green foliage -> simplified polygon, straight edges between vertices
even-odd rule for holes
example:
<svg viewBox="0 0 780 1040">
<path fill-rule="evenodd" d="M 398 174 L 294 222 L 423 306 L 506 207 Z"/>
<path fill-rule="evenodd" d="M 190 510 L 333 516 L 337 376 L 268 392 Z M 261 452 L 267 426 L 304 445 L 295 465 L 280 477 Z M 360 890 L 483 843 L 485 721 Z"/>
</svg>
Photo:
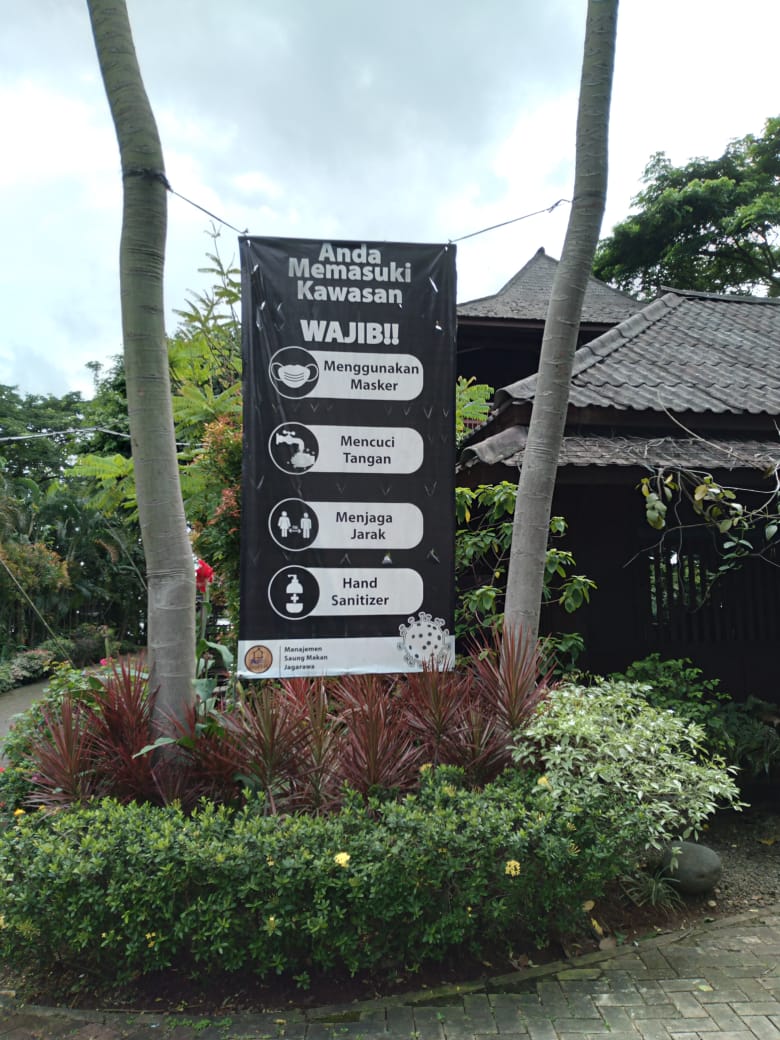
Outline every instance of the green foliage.
<svg viewBox="0 0 780 1040">
<path fill-rule="evenodd" d="M 67 638 L 49 640 L 39 645 L 36 649 L 23 651 L 10 655 L 7 660 L 0 662 L 0 693 L 7 692 L 17 687 L 29 684 L 46 678 L 64 661 L 70 659 L 75 649 L 74 643 Z"/>
<path fill-rule="evenodd" d="M 493 485 L 481 485 L 476 488 L 456 488 L 456 514 L 457 522 L 455 556 L 456 583 L 458 594 L 456 609 L 455 630 L 458 636 L 466 635 L 480 628 L 487 630 L 502 626 L 506 576 L 510 551 L 517 485 L 507 480 Z M 569 573 L 576 562 L 571 552 L 553 544 L 548 549 L 545 567 L 544 602 L 561 606 L 568 614 L 589 602 L 595 583 L 585 576 Z M 552 517 L 550 523 L 551 538 L 556 539 L 565 535 L 566 523 L 562 517 Z M 565 653 L 572 657 L 577 647 L 569 637 L 563 636 L 567 643 Z"/>
<path fill-rule="evenodd" d="M 674 840 L 696 835 L 707 818 L 721 805 L 739 806 L 737 786 L 721 758 L 705 753 L 703 729 L 695 724 L 678 718 L 672 713 L 646 703 L 640 683 L 603 679 L 590 688 L 568 682 L 556 688 L 520 737 L 513 756 L 518 763 L 533 766 L 543 774 L 538 782 L 548 791 L 550 811 L 557 812 L 560 799 L 588 799 L 592 807 L 598 806 L 595 823 L 622 828 L 638 842 L 637 848 L 660 849 Z"/>
<path fill-rule="evenodd" d="M 56 712 L 66 693 L 81 696 L 89 691 L 88 681 L 82 672 L 78 671 L 67 665 L 62 665 L 56 669 L 42 695 L 25 711 L 14 718 L 9 732 L 3 740 L 3 756 L 13 765 L 25 768 L 29 766 L 33 741 L 45 728 L 44 714 L 48 712 Z"/>
<path fill-rule="evenodd" d="M 189 972 L 250 969 L 261 976 L 283 972 L 297 974 L 334 968 L 391 970 L 437 959 L 463 945 L 478 953 L 485 942 L 504 941 L 510 948 L 516 937 L 529 932 L 541 942 L 556 930 L 576 928 L 582 919 L 581 906 L 632 861 L 636 850 L 609 818 L 601 821 L 588 794 L 578 802 L 561 790 L 555 804 L 533 778 L 514 770 L 479 792 L 462 789 L 455 771 L 426 770 L 420 793 L 398 803 L 349 799 L 339 815 L 267 817 L 253 800 L 238 812 L 204 805 L 188 816 L 177 806 L 121 805 L 108 800 L 58 814 L 30 813 L 14 817 L 0 839 L 1 956 L 19 966 L 76 968 L 90 981 L 124 979 L 170 966 Z"/>
<path fill-rule="evenodd" d="M 71 392 L 60 398 L 50 395 L 20 395 L 15 387 L 0 385 L 0 437 L 20 439 L 4 441 L 2 445 L 3 475 L 6 480 L 13 481 L 22 478 L 31 478 L 40 486 L 45 486 L 50 480 L 57 479 L 67 466 L 68 456 L 73 452 L 74 438 L 73 431 L 82 425 L 83 403 L 79 392 Z"/>
<path fill-rule="evenodd" d="M 631 901 L 640 907 L 647 905 L 658 908 L 667 913 L 681 909 L 684 905 L 684 900 L 670 879 L 665 875 L 663 870 L 652 871 L 646 870 L 640 870 L 622 879 L 622 888 Z"/>
<path fill-rule="evenodd" d="M 477 384 L 474 377 L 467 379 L 459 375 L 456 384 L 456 444 L 460 444 L 474 427 L 481 425 L 487 419 L 490 408 L 490 404 L 494 391 L 493 387 L 486 384 Z"/>
<path fill-rule="evenodd" d="M 600 242 L 594 264 L 595 275 L 623 289 L 649 298 L 660 293 L 662 285 L 695 291 L 749 293 L 764 290 L 771 296 L 780 294 L 780 254 L 777 243 L 780 214 L 777 181 L 780 174 L 780 118 L 774 117 L 766 121 L 763 136 L 750 135 L 730 143 L 722 156 L 716 159 L 695 158 L 676 168 L 662 152 L 652 157 L 644 172 L 645 187 L 632 202 L 634 213 L 613 228 L 612 235 Z"/>
<path fill-rule="evenodd" d="M 143 585 L 140 570 L 140 538 L 138 530 L 122 516 L 107 516 L 106 505 L 113 507 L 122 499 L 117 496 L 118 479 L 115 471 L 98 495 L 89 462 L 81 470 L 73 463 L 86 452 L 120 443 L 123 454 L 117 454 L 117 465 L 125 474 L 131 466 L 128 441 L 101 433 L 83 432 L 90 423 L 110 424 L 122 432 L 122 423 L 99 404 L 81 401 L 80 395 L 41 399 L 0 390 L 0 432 L 22 438 L 4 444 L 0 485 L 0 657 L 16 646 L 34 646 L 44 635 L 68 631 L 89 618 L 99 617 L 126 636 L 137 637 Z M 102 401 L 102 382 L 96 365 L 96 402 Z"/>
<path fill-rule="evenodd" d="M 605 682 L 592 691 L 571 685 L 558 688 L 529 720 L 519 697 L 509 697 L 524 726 L 514 752 L 519 764 L 473 790 L 473 777 L 454 765 L 416 764 L 417 788 L 400 801 L 380 785 L 399 781 L 399 738 L 440 754 L 442 745 L 425 722 L 435 715 L 447 732 L 459 729 L 456 715 L 442 719 L 454 689 L 453 677 L 431 671 L 416 679 L 413 695 L 389 709 L 405 720 L 397 735 L 375 709 L 394 695 L 365 687 L 365 680 L 339 694 L 329 708 L 323 680 L 267 686 L 247 728 L 239 729 L 236 714 L 204 713 L 192 741 L 216 779 L 219 769 L 236 784 L 236 763 L 224 751 L 230 744 L 241 755 L 252 740 L 255 748 L 239 767 L 254 760 L 258 791 L 271 786 L 280 797 L 298 758 L 308 776 L 319 769 L 319 789 L 346 729 L 352 728 L 351 761 L 374 748 L 374 763 L 357 771 L 364 793 L 341 789 L 339 812 L 299 814 L 268 815 L 269 799 L 247 794 L 232 807 L 203 802 L 187 811 L 177 798 L 162 806 L 98 799 L 54 813 L 19 811 L 29 777 L 18 763 L 56 713 L 53 701 L 16 740 L 12 767 L 0 776 L 4 829 L 0 834 L 0 958 L 24 968 L 47 971 L 53 962 L 78 971 L 87 983 L 119 981 L 168 967 L 191 973 L 250 970 L 261 976 L 284 972 L 300 977 L 334 968 L 392 971 L 438 959 L 462 947 L 478 955 L 486 943 L 511 946 L 528 933 L 539 941 L 583 925 L 582 904 L 600 896 L 609 882 L 633 872 L 646 851 L 697 828 L 718 802 L 735 803 L 735 787 L 722 766 L 701 756 L 700 730 L 646 704 L 629 683 Z M 522 687 L 527 667 L 519 663 L 499 683 Z M 491 669 L 470 687 L 497 687 Z M 61 693 L 77 680 L 65 671 L 55 680 Z M 83 696 L 88 706 L 100 703 L 91 681 Z M 517 723 L 505 718 L 502 738 Z M 307 745 L 306 730 L 317 735 L 316 745 Z M 260 777 L 261 762 L 276 775 Z"/>
<path fill-rule="evenodd" d="M 670 472 L 659 471 L 653 478 L 643 477 L 639 486 L 645 500 L 647 523 L 656 530 L 663 531 L 667 526 L 667 511 L 673 507 L 678 527 L 706 525 L 719 545 L 719 564 L 712 574 L 713 579 L 741 566 L 748 557 L 765 558 L 772 564 L 780 542 L 780 517 L 777 486 L 775 482 L 764 491 L 732 488 L 724 485 L 708 473 L 681 470 Z M 684 507 L 689 507 L 688 521 L 685 516 Z M 774 472 L 766 475 L 774 478 Z"/>
<path fill-rule="evenodd" d="M 192 525 L 194 550 L 216 570 L 216 585 L 212 593 L 214 599 L 225 606 L 230 617 L 236 619 L 238 614 L 241 499 L 241 473 L 243 449 L 241 414 L 234 412 L 219 417 L 205 427 L 200 448 L 193 454 L 184 483 L 188 513 Z"/>
<path fill-rule="evenodd" d="M 721 756 L 745 775 L 755 777 L 768 774 L 780 764 L 780 735 L 777 730 L 777 710 L 770 704 L 753 696 L 744 702 L 734 701 L 729 694 L 721 689 L 719 680 L 706 679 L 701 671 L 689 658 L 662 660 L 658 652 L 630 665 L 623 676 L 614 676 L 634 683 L 647 701 L 657 708 L 674 712 L 679 717 L 702 726 L 704 744 L 710 752 Z"/>
</svg>

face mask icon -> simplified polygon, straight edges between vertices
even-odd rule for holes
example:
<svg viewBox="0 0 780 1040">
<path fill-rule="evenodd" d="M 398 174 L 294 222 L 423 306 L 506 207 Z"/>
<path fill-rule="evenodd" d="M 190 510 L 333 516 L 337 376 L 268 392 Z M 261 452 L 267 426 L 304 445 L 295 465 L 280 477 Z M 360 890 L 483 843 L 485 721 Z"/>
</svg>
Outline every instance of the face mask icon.
<svg viewBox="0 0 780 1040">
<path fill-rule="evenodd" d="M 318 368 L 313 362 L 307 365 L 297 364 L 283 364 L 275 362 L 270 366 L 273 379 L 292 389 L 297 389 L 315 380 L 318 375 Z"/>
</svg>

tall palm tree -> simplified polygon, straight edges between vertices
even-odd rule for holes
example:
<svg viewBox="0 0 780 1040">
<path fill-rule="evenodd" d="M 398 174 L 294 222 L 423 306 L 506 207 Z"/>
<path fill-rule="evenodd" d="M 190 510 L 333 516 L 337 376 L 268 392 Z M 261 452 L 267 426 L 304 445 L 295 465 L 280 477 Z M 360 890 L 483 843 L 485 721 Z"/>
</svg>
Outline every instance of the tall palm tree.
<svg viewBox="0 0 780 1040">
<path fill-rule="evenodd" d="M 120 286 L 126 383 L 138 506 L 146 566 L 148 593 L 148 650 L 155 685 L 159 686 L 157 712 L 180 717 L 194 698 L 195 640 L 195 575 L 178 474 L 163 309 L 163 275 L 167 213 L 167 183 L 157 127 L 139 69 L 125 0 L 87 0 L 97 53 L 119 145 L 123 185 L 123 214 L 120 250 Z"/>
</svg>

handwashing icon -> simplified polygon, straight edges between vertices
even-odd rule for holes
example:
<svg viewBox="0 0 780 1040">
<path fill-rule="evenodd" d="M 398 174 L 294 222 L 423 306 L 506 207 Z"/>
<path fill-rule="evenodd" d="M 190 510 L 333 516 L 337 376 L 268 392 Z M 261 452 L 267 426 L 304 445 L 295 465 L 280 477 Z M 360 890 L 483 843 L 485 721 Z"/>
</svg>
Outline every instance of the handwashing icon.
<svg viewBox="0 0 780 1040">
<path fill-rule="evenodd" d="M 283 430 L 275 434 L 275 445 L 285 444 L 296 447 L 296 451 L 289 459 L 289 465 L 298 470 L 305 470 L 311 467 L 316 461 L 316 456 L 311 452 L 306 450 L 304 441 L 290 430 Z"/>
</svg>

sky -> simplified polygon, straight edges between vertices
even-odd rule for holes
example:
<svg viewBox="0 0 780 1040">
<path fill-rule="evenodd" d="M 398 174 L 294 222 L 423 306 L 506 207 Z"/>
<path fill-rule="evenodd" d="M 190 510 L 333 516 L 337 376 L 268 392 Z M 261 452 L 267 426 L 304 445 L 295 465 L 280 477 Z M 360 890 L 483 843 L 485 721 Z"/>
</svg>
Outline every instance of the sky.
<svg viewBox="0 0 780 1040">
<path fill-rule="evenodd" d="M 169 182 L 175 190 L 250 235 L 376 241 L 447 242 L 525 214 L 543 213 L 460 242 L 457 249 L 459 302 L 493 294 L 540 248 L 559 257 L 570 207 L 547 208 L 572 196 L 575 122 L 587 0 L 163 0 L 127 0 L 139 61 L 159 127 Z M 92 41 L 85 0 L 0 0 L 0 122 L 5 158 L 0 165 L 0 230 L 6 242 L 0 254 L 0 382 L 31 394 L 92 393 L 91 360 L 106 364 L 121 351 L 118 269 L 121 198 L 118 151 Z M 762 131 L 766 118 L 778 114 L 775 67 L 765 41 L 780 38 L 780 3 L 770 0 L 621 0 L 610 128 L 610 178 L 603 234 L 627 215 L 650 155 L 663 150 L 673 162 L 721 154 L 729 140 Z M 210 281 L 200 272 L 212 247 L 210 219 L 193 206 L 169 194 L 165 298 L 169 334 L 177 328 L 176 310 Z M 237 233 L 222 225 L 216 246 L 227 263 L 237 259 Z"/>
</svg>

